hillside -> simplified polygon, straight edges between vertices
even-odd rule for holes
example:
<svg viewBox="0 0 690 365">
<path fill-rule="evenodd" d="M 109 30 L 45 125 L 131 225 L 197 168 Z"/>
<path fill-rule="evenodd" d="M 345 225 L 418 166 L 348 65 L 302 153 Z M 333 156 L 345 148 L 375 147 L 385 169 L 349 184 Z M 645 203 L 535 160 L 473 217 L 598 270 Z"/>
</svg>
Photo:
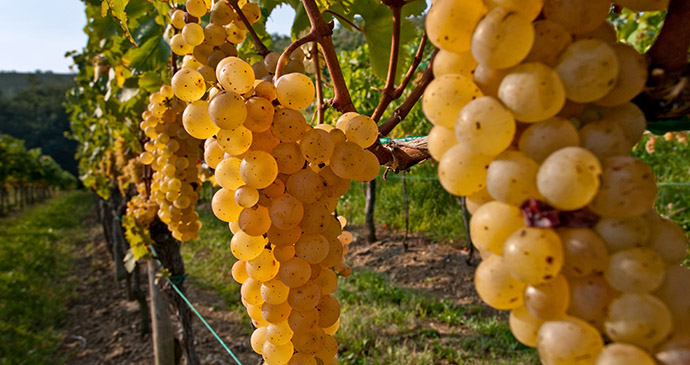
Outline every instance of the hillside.
<svg viewBox="0 0 690 365">
<path fill-rule="evenodd" d="M 72 86 L 75 74 L 63 74 L 48 72 L 23 73 L 0 71 L 0 94 L 6 98 L 11 98 L 19 92 L 30 87 L 32 85 L 43 85 Z"/>
<path fill-rule="evenodd" d="M 63 104 L 67 90 L 74 86 L 74 75 L 66 74 L 0 72 L 0 132 L 24 140 L 28 149 L 35 148 L 41 148 L 43 153 L 51 156 L 65 170 L 77 176 L 77 164 L 74 158 L 77 143 L 66 138 L 64 133 L 69 131 L 69 120 Z"/>
</svg>

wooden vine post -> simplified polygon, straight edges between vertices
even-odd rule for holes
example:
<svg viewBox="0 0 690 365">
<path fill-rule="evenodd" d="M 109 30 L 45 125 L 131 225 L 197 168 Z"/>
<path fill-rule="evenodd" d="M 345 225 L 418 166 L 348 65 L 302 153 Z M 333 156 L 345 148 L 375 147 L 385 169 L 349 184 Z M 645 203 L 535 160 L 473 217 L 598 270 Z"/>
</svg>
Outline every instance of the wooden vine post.
<svg viewBox="0 0 690 365">
<path fill-rule="evenodd" d="M 154 352 L 154 365 L 175 365 L 175 336 L 173 330 L 167 301 L 157 285 L 156 275 L 157 271 L 155 260 L 149 260 L 147 267 L 149 290 L 149 294 L 151 305 L 152 336 Z"/>
</svg>

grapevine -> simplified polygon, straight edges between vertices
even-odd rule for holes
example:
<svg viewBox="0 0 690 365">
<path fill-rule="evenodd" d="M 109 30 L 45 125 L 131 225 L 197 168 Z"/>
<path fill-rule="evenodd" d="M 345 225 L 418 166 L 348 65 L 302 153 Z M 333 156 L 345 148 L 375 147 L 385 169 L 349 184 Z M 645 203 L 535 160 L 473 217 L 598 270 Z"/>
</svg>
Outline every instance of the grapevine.
<svg viewBox="0 0 690 365">
<path fill-rule="evenodd" d="M 536 349 L 545 364 L 598 363 L 684 364 L 687 360 L 690 297 L 682 290 L 690 284 L 690 270 L 680 265 L 686 254 L 687 240 L 681 228 L 652 210 L 658 190 L 650 167 L 628 155 L 644 134 L 647 121 L 685 116 L 690 108 L 683 78 L 690 31 L 672 35 L 672 29 L 688 29 L 690 6 L 678 0 L 608 0 L 434 0 L 427 14 L 425 32 L 411 44 L 409 14 L 423 15 L 424 1 L 382 0 L 327 3 L 304 0 L 301 24 L 295 23 L 293 42 L 281 53 L 270 51 L 262 17 L 272 8 L 270 2 L 188 0 L 172 2 L 153 0 L 127 8 L 128 1 L 107 1 L 100 5 L 87 4 L 89 48 L 74 58 L 80 67 L 79 86 L 70 93 L 74 138 L 81 142 L 78 154 L 83 183 L 107 200 L 126 199 L 125 217 L 113 207 L 115 226 L 125 229 L 134 259 L 151 258 L 154 245 L 167 272 L 184 277 L 178 244 L 197 238 L 202 225 L 195 210 L 203 180 L 215 186 L 210 209 L 234 233 L 228 245 L 236 259 L 231 275 L 241 286 L 241 299 L 254 326 L 250 347 L 269 364 L 337 363 L 340 305 L 335 298 L 338 276 L 347 277 L 353 272 L 343 259 L 353 238 L 344 218 L 332 212 L 353 181 L 374 181 L 382 166 L 397 173 L 430 158 L 437 160 L 439 182 L 450 193 L 461 197 L 472 216 L 468 229 L 483 260 L 474 274 L 477 293 L 490 307 L 510 311 L 509 325 L 517 340 Z M 379 102 L 364 107 L 349 87 L 354 78 L 342 70 L 332 40 L 334 18 L 368 36 L 371 70 L 384 82 Z M 623 7 L 635 12 L 668 10 L 666 24 L 646 57 L 618 38 L 615 28 L 605 20 Z M 426 137 L 382 145 L 379 138 L 390 134 L 412 111 L 417 104 L 433 127 Z M 188 309 L 177 299 L 188 363 L 196 363 Z M 374 46 L 371 23 L 390 31 L 391 44 Z M 687 143 L 687 135 L 672 128 L 663 138 Z M 94 19 L 119 20 L 123 34 L 114 35 L 111 27 Z M 652 154 L 657 137 L 650 137 L 644 146 Z M 384 119 L 396 99 L 405 99 Z M 668 47 L 684 50 L 680 57 Z M 407 72 L 400 66 L 409 60 Z"/>
</svg>

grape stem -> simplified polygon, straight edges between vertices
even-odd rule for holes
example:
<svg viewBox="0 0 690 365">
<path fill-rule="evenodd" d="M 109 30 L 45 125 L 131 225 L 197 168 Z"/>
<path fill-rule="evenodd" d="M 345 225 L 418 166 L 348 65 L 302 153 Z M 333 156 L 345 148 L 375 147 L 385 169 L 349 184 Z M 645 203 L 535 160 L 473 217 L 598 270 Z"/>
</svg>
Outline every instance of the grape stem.
<svg viewBox="0 0 690 365">
<path fill-rule="evenodd" d="M 324 116 L 325 106 L 323 100 L 323 88 L 322 83 L 323 83 L 319 61 L 320 56 L 319 51 L 319 46 L 317 42 L 312 42 L 311 56 L 313 61 L 315 73 L 316 85 L 317 109 L 317 116 L 318 124 L 324 124 Z"/>
<path fill-rule="evenodd" d="M 398 107 L 388 119 L 384 123 L 379 126 L 379 134 L 382 136 L 386 136 L 401 122 L 405 119 L 411 110 L 423 94 L 428 85 L 434 78 L 431 65 L 431 62 L 429 66 L 424 72 L 414 88 L 410 94 L 405 100 L 400 107 Z"/>
<path fill-rule="evenodd" d="M 390 58 L 388 72 L 386 82 L 380 101 L 372 115 L 372 119 L 377 122 L 379 121 L 386 109 L 392 101 L 400 97 L 412 78 L 418 66 L 422 61 L 427 39 L 426 32 L 424 32 L 414 58 L 409 68 L 399 86 L 395 87 L 395 81 L 399 57 L 400 39 L 401 24 L 402 20 L 401 14 L 401 10 L 405 3 L 401 1 L 385 1 L 384 3 L 391 9 L 393 20 L 393 27 Z"/>
<path fill-rule="evenodd" d="M 283 52 L 280 56 L 277 63 L 275 75 L 275 79 L 277 80 L 283 75 L 283 71 L 284 67 L 288 64 L 288 61 L 291 55 L 296 49 L 309 42 L 316 42 L 318 38 L 318 34 L 311 32 L 305 36 L 297 40 L 289 45 Z"/>
<path fill-rule="evenodd" d="M 229 5 L 233 8 L 249 32 L 252 37 L 255 47 L 256 52 L 264 58 L 270 51 L 264 44 L 242 11 L 238 4 L 238 0 L 226 0 Z"/>
<path fill-rule="evenodd" d="M 388 82 L 383 91 L 381 100 L 372 117 L 377 123 L 385 110 L 393 100 L 399 99 L 414 75 L 417 68 L 423 57 L 423 51 L 427 41 L 426 33 L 424 33 L 416 54 L 411 65 L 397 89 L 392 83 L 390 88 Z M 398 124 L 405 118 L 411 109 L 421 96 L 429 83 L 433 80 L 433 74 L 431 71 L 431 61 L 429 66 L 422 75 L 422 77 L 417 84 L 412 92 L 401 106 L 379 127 L 379 131 L 382 136 L 386 136 Z M 437 51 L 432 54 L 432 61 L 435 56 Z"/>
<path fill-rule="evenodd" d="M 374 112 L 372 115 L 372 119 L 376 122 L 378 122 L 387 107 L 393 99 L 393 93 L 395 90 L 395 78 L 397 71 L 397 66 L 399 57 L 401 22 L 401 16 L 402 4 L 395 4 L 387 5 L 392 13 L 393 26 L 392 33 L 391 48 L 389 64 L 385 87 L 383 90 L 381 99 Z"/>
<path fill-rule="evenodd" d="M 430 158 L 430 155 L 426 143 L 428 137 L 422 137 L 411 141 L 401 142 L 393 141 L 383 146 L 378 139 L 369 149 L 376 155 L 382 165 L 391 169 L 395 172 L 407 170 L 413 166 Z M 411 110 L 423 94 L 425 89 L 434 78 L 430 62 L 430 66 L 426 69 L 418 83 L 400 107 L 397 108 L 394 112 L 384 123 L 379 126 L 379 135 L 384 136 L 388 135 L 400 122 L 405 119 Z M 432 60 L 436 53 L 432 54 Z"/>
<path fill-rule="evenodd" d="M 309 33 L 305 38 L 309 41 L 314 41 L 318 42 L 325 59 L 334 88 L 334 97 L 329 100 L 330 105 L 340 112 L 356 112 L 339 64 L 337 56 L 332 40 L 332 34 L 333 22 L 326 23 L 321 14 L 318 5 L 315 0 L 301 0 L 305 9 L 311 25 L 311 29 Z M 276 71 L 276 80 L 279 76 L 283 58 L 287 54 L 289 56 L 288 50 L 292 47 L 294 43 L 288 47 L 279 60 L 278 67 Z M 301 41 L 297 40 L 295 43 Z"/>
<path fill-rule="evenodd" d="M 352 22 L 343 16 L 331 10 L 326 10 L 325 13 L 329 13 L 333 15 L 339 19 L 339 21 L 343 22 L 348 24 L 355 29 L 360 32 L 363 33 L 363 30 L 356 25 Z"/>
</svg>

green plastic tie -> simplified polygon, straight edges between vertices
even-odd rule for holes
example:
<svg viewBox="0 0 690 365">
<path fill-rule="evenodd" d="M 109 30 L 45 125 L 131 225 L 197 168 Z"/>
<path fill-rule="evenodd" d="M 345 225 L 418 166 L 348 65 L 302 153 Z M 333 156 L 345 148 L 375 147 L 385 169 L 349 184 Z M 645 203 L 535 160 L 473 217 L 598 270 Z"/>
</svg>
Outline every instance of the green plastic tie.
<svg viewBox="0 0 690 365">
<path fill-rule="evenodd" d="M 384 145 L 391 142 L 392 141 L 405 142 L 414 140 L 425 136 L 408 136 L 410 137 L 396 138 L 380 138 L 380 140 L 381 144 L 385 144 Z"/>
</svg>

